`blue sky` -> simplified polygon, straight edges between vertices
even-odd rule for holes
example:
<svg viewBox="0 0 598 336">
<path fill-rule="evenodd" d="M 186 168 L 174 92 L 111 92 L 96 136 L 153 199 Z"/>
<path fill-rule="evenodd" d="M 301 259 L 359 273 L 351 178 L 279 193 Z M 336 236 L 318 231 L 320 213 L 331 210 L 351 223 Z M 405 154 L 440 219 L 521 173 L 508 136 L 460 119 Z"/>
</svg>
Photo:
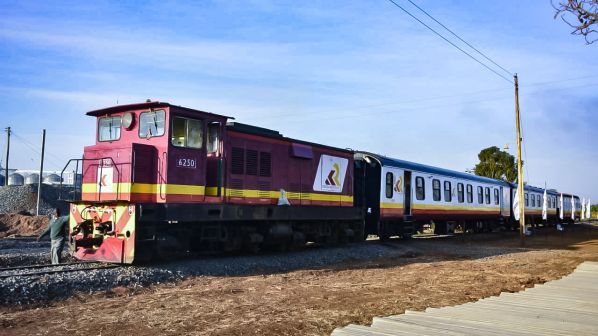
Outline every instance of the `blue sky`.
<svg viewBox="0 0 598 336">
<path fill-rule="evenodd" d="M 474 167 L 481 148 L 508 144 L 515 155 L 514 97 L 512 85 L 487 70 L 440 39 L 386 0 L 356 1 L 211 1 L 191 2 L 159 1 L 29 2 L 0 0 L 0 103 L 0 127 L 11 126 L 20 138 L 13 138 L 10 166 L 22 168 L 37 168 L 39 157 L 22 139 L 37 147 L 42 128 L 48 129 L 48 169 L 60 169 L 68 158 L 80 157 L 84 145 L 94 144 L 94 121 L 83 112 L 116 104 L 139 102 L 148 98 L 236 117 L 238 121 L 275 129 L 287 136 L 332 145 L 381 153 L 394 157 L 461 171 Z M 520 100 L 525 142 L 526 181 L 574 193 L 597 200 L 598 129 L 598 43 L 587 46 L 582 38 L 570 35 L 570 27 L 553 18 L 554 12 L 549 0 L 523 1 L 413 1 L 510 71 L 520 74 Z M 406 0 L 396 2 L 425 20 Z M 1 135 L 0 150 L 5 148 L 5 135 Z"/>
</svg>

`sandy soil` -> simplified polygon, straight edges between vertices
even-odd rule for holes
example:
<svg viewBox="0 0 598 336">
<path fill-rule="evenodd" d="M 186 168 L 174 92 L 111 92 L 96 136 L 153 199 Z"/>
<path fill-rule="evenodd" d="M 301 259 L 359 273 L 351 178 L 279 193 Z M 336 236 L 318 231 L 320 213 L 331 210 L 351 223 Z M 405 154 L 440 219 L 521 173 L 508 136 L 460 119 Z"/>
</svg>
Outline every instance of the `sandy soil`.
<svg viewBox="0 0 598 336">
<path fill-rule="evenodd" d="M 498 294 L 504 291 L 513 292 L 569 274 L 583 260 L 598 260 L 598 229 L 590 227 L 577 227 L 562 234 L 551 229 L 527 239 L 526 247 L 512 252 L 520 243 L 516 233 L 466 236 L 444 240 L 442 244 L 454 244 L 454 253 L 430 253 L 395 259 L 381 259 L 364 262 L 347 263 L 324 269 L 303 270 L 285 273 L 232 277 L 197 277 L 175 284 L 166 284 L 138 290 L 116 288 L 106 294 L 82 295 L 64 302 L 58 302 L 46 307 L 0 307 L 0 330 L 3 335 L 37 334 L 41 335 L 66 333 L 102 335 L 156 335 L 171 334 L 224 335 L 327 335 L 336 327 L 351 323 L 370 324 L 373 316 L 399 314 L 408 309 L 415 310 L 463 303 Z M 482 250 L 488 245 L 503 247 L 505 252 L 478 259 L 471 250 Z M 415 245 L 439 243 L 431 239 L 409 243 Z"/>
<path fill-rule="evenodd" d="M 40 234 L 46 228 L 49 223 L 49 217 L 45 216 L 35 216 L 16 214 L 0 214 L 0 238 L 11 236 L 35 236 Z"/>
</svg>

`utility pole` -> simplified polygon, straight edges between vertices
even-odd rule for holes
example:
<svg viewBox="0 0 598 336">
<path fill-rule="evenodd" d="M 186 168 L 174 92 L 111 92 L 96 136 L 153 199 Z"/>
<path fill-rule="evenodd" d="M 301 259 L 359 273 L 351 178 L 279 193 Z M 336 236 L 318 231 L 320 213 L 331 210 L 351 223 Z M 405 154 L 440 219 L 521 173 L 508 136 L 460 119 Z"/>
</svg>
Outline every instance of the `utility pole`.
<svg viewBox="0 0 598 336">
<path fill-rule="evenodd" d="M 46 130 L 44 129 L 43 128 L 42 137 L 41 158 L 39 175 L 38 182 L 37 204 L 36 209 L 36 215 L 39 216 L 40 214 L 40 208 L 41 192 L 41 188 L 43 177 L 44 156 L 45 148 L 45 144 Z"/>
<path fill-rule="evenodd" d="M 518 178 L 519 202 L 520 236 L 522 247 L 525 243 L 525 214 L 524 193 L 523 174 L 521 154 L 521 144 L 522 138 L 521 138 L 520 115 L 519 107 L 518 90 L 518 78 L 517 74 L 514 75 L 515 93 L 515 102 L 516 122 L 517 144 L 517 162 Z"/>
<path fill-rule="evenodd" d="M 6 151 L 5 170 L 5 186 L 8 186 L 8 179 L 9 161 L 10 145 L 10 141 L 11 129 L 12 128 L 8 127 L 4 130 L 7 132 L 7 146 Z"/>
</svg>

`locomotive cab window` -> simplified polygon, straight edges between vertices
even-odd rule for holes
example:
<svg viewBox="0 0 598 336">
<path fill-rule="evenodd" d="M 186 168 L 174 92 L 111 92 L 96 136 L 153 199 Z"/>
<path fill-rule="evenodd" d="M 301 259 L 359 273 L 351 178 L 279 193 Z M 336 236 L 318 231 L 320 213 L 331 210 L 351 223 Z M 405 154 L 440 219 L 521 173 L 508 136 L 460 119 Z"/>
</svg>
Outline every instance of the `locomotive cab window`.
<svg viewBox="0 0 598 336">
<path fill-rule="evenodd" d="M 451 191 L 452 193 L 451 182 L 449 181 L 445 181 L 444 184 L 444 197 L 446 202 L 451 202 L 452 200 L 452 196 Z"/>
<path fill-rule="evenodd" d="M 141 113 L 139 119 L 139 131 L 138 133 L 140 138 L 147 138 L 156 137 L 164 135 L 165 127 L 165 110 L 158 110 L 154 111 L 145 112 Z"/>
<path fill-rule="evenodd" d="M 467 202 L 469 203 L 473 203 L 473 189 L 472 185 L 468 184 L 467 187 Z"/>
<path fill-rule="evenodd" d="M 440 201 L 441 199 L 440 182 L 438 179 L 434 179 L 432 180 L 433 196 L 433 200 L 436 201 Z"/>
<path fill-rule="evenodd" d="M 114 117 L 104 117 L 99 119 L 98 128 L 98 141 L 114 141 L 120 139 L 121 127 L 122 120 L 120 116 L 116 116 Z"/>
<path fill-rule="evenodd" d="M 416 196 L 417 200 L 424 200 L 425 198 L 425 182 L 423 177 L 419 176 L 417 176 L 416 179 Z"/>
<path fill-rule="evenodd" d="M 194 148 L 202 148 L 203 140 L 203 124 L 201 120 L 192 119 L 180 117 L 174 117 L 172 120 L 171 141 L 172 145 L 179 147 Z"/>
<path fill-rule="evenodd" d="M 216 122 L 212 122 L 208 124 L 207 129 L 207 149 L 208 153 L 213 153 L 218 151 L 220 138 L 220 123 Z"/>
<path fill-rule="evenodd" d="M 390 198 L 389 199 L 393 197 L 393 187 L 394 177 L 392 172 L 387 172 L 386 175 L 386 186 L 385 190 L 386 198 Z"/>
<path fill-rule="evenodd" d="M 478 203 L 481 204 L 483 204 L 484 200 L 483 199 L 483 187 L 479 186 L 477 188 L 478 199 Z"/>
<path fill-rule="evenodd" d="M 458 202 L 460 203 L 464 203 L 464 187 L 463 183 L 459 183 L 457 184 L 457 188 Z"/>
</svg>

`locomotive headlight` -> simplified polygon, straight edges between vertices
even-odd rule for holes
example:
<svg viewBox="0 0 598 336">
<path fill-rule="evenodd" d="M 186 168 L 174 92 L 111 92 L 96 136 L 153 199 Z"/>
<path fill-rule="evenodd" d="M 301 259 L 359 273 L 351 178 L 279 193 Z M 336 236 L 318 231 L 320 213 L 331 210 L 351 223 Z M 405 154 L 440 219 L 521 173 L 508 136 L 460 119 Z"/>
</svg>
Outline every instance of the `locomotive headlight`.
<svg viewBox="0 0 598 336">
<path fill-rule="evenodd" d="M 128 112 L 124 114 L 122 118 L 122 124 L 125 129 L 130 130 L 134 125 L 135 117 L 133 113 L 132 112 Z"/>
</svg>

